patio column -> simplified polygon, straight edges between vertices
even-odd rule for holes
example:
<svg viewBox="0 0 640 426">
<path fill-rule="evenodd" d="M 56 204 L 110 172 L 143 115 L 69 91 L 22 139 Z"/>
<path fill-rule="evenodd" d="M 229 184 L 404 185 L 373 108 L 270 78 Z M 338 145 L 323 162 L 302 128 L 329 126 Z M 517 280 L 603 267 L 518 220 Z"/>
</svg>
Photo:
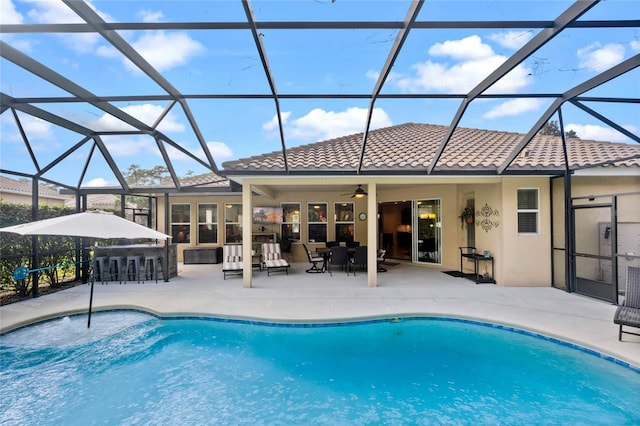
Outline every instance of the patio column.
<svg viewBox="0 0 640 426">
<path fill-rule="evenodd" d="M 377 195 L 376 197 L 377 188 L 376 183 L 369 183 L 367 189 L 368 189 L 367 206 L 367 244 L 369 248 L 367 251 L 367 281 L 369 287 L 377 287 L 377 222 Z"/>
<path fill-rule="evenodd" d="M 247 182 L 242 184 L 242 236 L 243 250 L 242 254 L 243 264 L 243 288 L 252 288 L 252 263 L 251 259 L 252 227 L 252 187 L 251 183 Z"/>
</svg>

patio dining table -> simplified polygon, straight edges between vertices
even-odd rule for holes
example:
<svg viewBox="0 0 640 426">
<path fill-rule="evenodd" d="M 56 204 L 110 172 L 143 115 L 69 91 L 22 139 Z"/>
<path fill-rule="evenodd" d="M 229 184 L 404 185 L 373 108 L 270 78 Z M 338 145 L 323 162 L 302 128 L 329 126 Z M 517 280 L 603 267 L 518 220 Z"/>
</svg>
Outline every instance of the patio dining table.
<svg viewBox="0 0 640 426">
<path fill-rule="evenodd" d="M 331 256 L 331 247 L 320 247 L 316 249 L 317 254 L 323 257 L 323 271 L 324 273 L 327 269 L 329 260 Z M 355 248 L 348 248 L 347 252 L 350 259 L 352 258 L 355 252 Z"/>
</svg>

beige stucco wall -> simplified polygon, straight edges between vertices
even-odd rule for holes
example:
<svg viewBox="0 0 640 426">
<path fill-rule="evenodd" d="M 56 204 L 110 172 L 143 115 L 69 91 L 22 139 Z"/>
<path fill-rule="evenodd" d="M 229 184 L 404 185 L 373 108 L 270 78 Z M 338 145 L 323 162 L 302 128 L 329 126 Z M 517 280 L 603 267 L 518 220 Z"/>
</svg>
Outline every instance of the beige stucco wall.
<svg viewBox="0 0 640 426">
<path fill-rule="evenodd" d="M 548 178 L 538 177 L 510 177 L 503 179 L 501 190 L 502 195 L 501 228 L 501 239 L 499 253 L 496 263 L 498 264 L 499 282 L 504 285 L 511 286 L 551 286 L 551 269 L 550 252 L 551 230 L 549 188 Z M 517 191 L 521 188 L 537 188 L 539 192 L 539 206 L 540 210 L 539 225 L 539 233 L 534 235 L 519 235 L 517 228 Z"/>
<path fill-rule="evenodd" d="M 436 198 L 441 200 L 442 214 L 442 265 L 418 264 L 422 267 L 455 270 L 460 268 L 460 252 L 458 247 L 467 245 L 465 229 L 461 229 L 458 217 L 467 198 L 474 198 L 476 213 L 485 207 L 500 214 L 489 219 L 498 224 L 485 230 L 480 223 L 482 217 L 477 217 L 475 224 L 476 246 L 479 252 L 489 249 L 495 258 L 494 278 L 500 286 L 551 286 L 551 241 L 550 190 L 549 179 L 544 177 L 505 177 L 435 178 L 423 179 L 417 178 L 393 179 L 377 178 L 376 202 L 380 202 Z M 253 179 L 248 181 L 255 185 L 262 183 L 269 184 L 269 196 L 253 195 L 252 206 L 278 206 L 283 202 L 301 203 L 301 240 L 311 248 L 322 244 L 309 244 L 307 233 L 307 202 L 327 202 L 329 218 L 328 240 L 335 238 L 333 216 L 334 203 L 354 201 L 356 217 L 360 212 L 367 212 L 367 198 L 358 199 L 341 196 L 341 191 L 331 191 L 330 180 L 322 186 L 323 179 L 311 179 L 307 187 L 304 177 L 286 182 L 289 189 L 294 185 L 305 185 L 303 189 L 292 191 L 277 188 L 277 179 Z M 540 213 L 540 229 L 537 235 L 517 235 L 517 192 L 518 188 L 535 188 L 539 189 Z M 616 178 L 604 179 L 600 177 L 573 177 L 573 195 L 577 196 L 601 192 L 605 193 L 631 191 L 637 191 L 640 186 L 640 177 Z M 220 194 L 216 195 L 170 197 L 170 203 L 191 203 L 191 225 L 194 230 L 197 223 L 197 203 L 218 203 L 218 245 L 224 244 L 224 203 L 242 203 L 241 195 Z M 561 178 L 554 181 L 554 206 L 556 217 L 554 233 L 557 245 L 564 246 L 563 187 Z M 621 215 L 627 220 L 638 220 L 640 200 L 636 197 L 625 202 L 620 208 Z M 356 240 L 367 243 L 367 222 L 356 219 L 354 227 Z M 556 260 L 556 278 L 564 276 L 563 252 L 554 253 Z M 293 244 L 295 260 L 304 262 L 306 257 L 301 244 Z M 164 221 L 164 206 L 161 197 L 158 204 L 158 222 L 162 231 Z M 191 243 L 178 245 L 178 260 L 182 261 L 182 249 L 196 246 L 196 241 L 193 237 Z M 279 226 L 267 226 L 266 232 L 279 232 Z M 394 184 L 393 189 L 385 188 L 385 184 Z M 366 178 L 357 182 L 366 185 Z M 255 226 L 252 232 L 259 232 Z"/>
<path fill-rule="evenodd" d="M 25 204 L 32 205 L 32 199 L 31 194 L 18 194 L 7 192 L 0 192 L 0 198 L 3 202 L 21 204 Z M 61 198 L 52 198 L 44 196 L 39 196 L 38 200 L 38 204 L 45 205 L 63 207 L 65 203 L 65 200 Z"/>
</svg>

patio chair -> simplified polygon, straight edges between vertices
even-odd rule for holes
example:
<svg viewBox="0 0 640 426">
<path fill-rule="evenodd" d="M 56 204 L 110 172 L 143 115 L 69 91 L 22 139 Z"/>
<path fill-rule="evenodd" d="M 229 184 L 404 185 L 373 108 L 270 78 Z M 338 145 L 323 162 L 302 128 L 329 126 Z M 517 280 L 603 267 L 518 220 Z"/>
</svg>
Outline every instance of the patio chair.
<svg viewBox="0 0 640 426">
<path fill-rule="evenodd" d="M 231 245 L 223 245 L 223 264 L 222 268 L 223 274 L 223 278 L 225 280 L 227 275 L 242 275 L 243 271 L 242 254 L 243 250 L 243 246 L 240 244 L 235 244 Z"/>
<path fill-rule="evenodd" d="M 331 253 L 329 257 L 329 271 L 332 276 L 332 271 L 334 266 L 339 266 L 344 269 L 345 269 L 347 274 L 349 273 L 349 265 L 350 263 L 348 253 L 348 248 L 345 246 L 336 246 L 331 248 Z"/>
<path fill-rule="evenodd" d="M 628 331 L 623 331 L 623 325 L 629 327 L 640 328 L 640 267 L 627 266 L 627 279 L 625 297 L 623 304 L 617 308 L 614 317 L 614 323 L 619 325 L 619 342 L 622 338 L 622 333 L 630 334 L 640 336 L 640 333 L 636 333 Z"/>
<path fill-rule="evenodd" d="M 292 240 L 289 238 L 281 240 L 281 251 L 284 258 L 288 261 L 295 261 L 295 259 L 292 248 Z"/>
<path fill-rule="evenodd" d="M 307 255 L 309 262 L 313 265 L 305 271 L 308 273 L 320 273 L 324 272 L 324 257 L 321 256 L 308 250 L 307 246 L 303 243 L 303 247 Z"/>
<path fill-rule="evenodd" d="M 367 246 L 359 246 L 355 248 L 355 250 L 351 262 L 352 267 L 355 277 L 356 273 L 355 272 L 356 266 L 360 266 L 360 270 L 366 270 L 367 264 Z"/>
<path fill-rule="evenodd" d="M 271 271 L 280 271 L 284 270 L 288 274 L 288 270 L 290 266 L 286 259 L 283 258 L 281 252 L 281 247 L 279 243 L 262 243 L 262 250 L 263 262 L 264 266 L 267 270 L 269 276 Z"/>
<path fill-rule="evenodd" d="M 385 272 L 388 270 L 382 266 L 384 262 L 385 262 L 387 249 L 381 249 L 378 251 L 377 258 L 377 272 Z"/>
</svg>

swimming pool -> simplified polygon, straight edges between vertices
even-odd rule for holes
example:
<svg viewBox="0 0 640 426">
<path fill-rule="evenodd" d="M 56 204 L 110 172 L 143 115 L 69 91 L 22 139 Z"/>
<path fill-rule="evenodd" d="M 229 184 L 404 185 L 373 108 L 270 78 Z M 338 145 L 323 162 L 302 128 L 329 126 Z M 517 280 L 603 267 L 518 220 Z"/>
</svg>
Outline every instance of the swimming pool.
<svg viewBox="0 0 640 426">
<path fill-rule="evenodd" d="M 141 312 L 121 311 L 95 314 L 91 329 L 86 329 L 86 316 L 65 317 L 0 335 L 0 417 L 2 424 L 314 424 L 348 425 L 373 424 L 640 424 L 640 372 L 572 347 L 525 333 L 468 321 L 434 318 L 408 318 L 330 325 L 282 325 L 235 321 L 192 319 L 159 319 Z"/>
</svg>

